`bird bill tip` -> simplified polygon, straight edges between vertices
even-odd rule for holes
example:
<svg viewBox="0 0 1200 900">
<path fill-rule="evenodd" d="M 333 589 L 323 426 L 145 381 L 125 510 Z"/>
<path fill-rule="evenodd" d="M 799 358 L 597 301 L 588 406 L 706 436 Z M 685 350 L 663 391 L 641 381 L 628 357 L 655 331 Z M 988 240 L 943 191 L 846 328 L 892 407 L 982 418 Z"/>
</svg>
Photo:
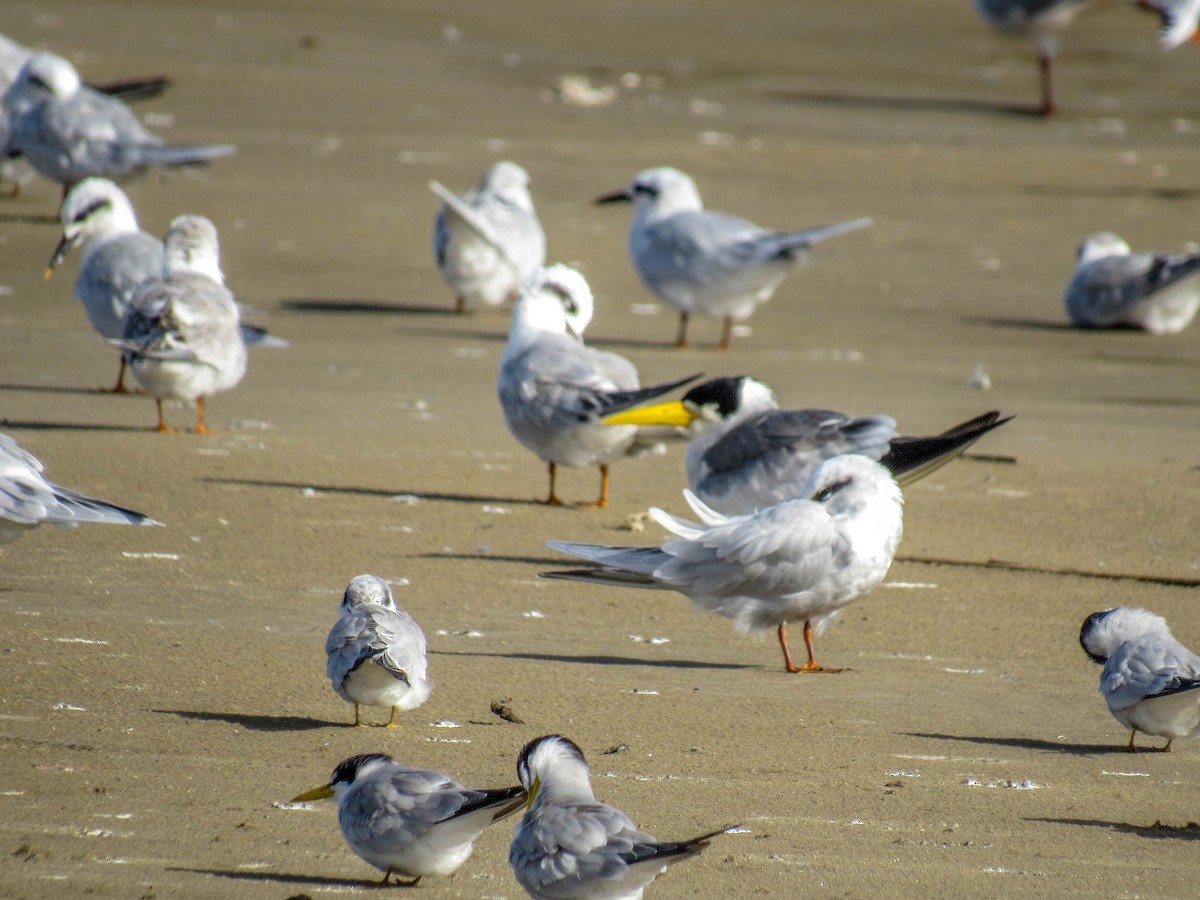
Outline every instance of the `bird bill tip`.
<svg viewBox="0 0 1200 900">
<path fill-rule="evenodd" d="M 326 799 L 331 797 L 335 794 L 330 784 L 326 784 L 305 792 L 295 797 L 288 802 L 292 803 L 305 802 L 315 800 Z"/>
<path fill-rule="evenodd" d="M 681 401 L 676 400 L 664 403 L 626 410 L 606 417 L 601 420 L 602 424 L 613 425 L 664 426 L 687 427 L 698 417 Z"/>
</svg>

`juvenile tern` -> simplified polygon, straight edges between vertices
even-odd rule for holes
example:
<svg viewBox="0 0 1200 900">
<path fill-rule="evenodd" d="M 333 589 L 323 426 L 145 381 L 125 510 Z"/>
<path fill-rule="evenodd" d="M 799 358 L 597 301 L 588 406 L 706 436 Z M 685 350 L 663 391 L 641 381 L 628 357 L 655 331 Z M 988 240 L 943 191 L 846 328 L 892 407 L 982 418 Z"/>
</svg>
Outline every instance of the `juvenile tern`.
<svg viewBox="0 0 1200 900">
<path fill-rule="evenodd" d="M 13 438 L 0 433 L 0 544 L 14 541 L 28 530 L 45 523 L 70 527 L 83 523 L 150 525 L 162 524 L 140 513 L 91 498 L 49 482 L 42 476 L 43 464 L 20 447 Z"/>
<path fill-rule="evenodd" d="M 856 453 L 881 462 L 903 486 L 925 476 L 958 456 L 983 435 L 1009 420 L 993 410 L 934 436 L 898 436 L 893 418 L 881 415 L 854 417 L 823 409 L 780 410 L 770 387 L 748 376 L 714 378 L 693 387 L 680 400 L 636 408 L 605 418 L 607 424 L 687 427 L 690 433 L 685 466 L 690 487 L 703 503 L 727 515 L 742 515 L 800 496 L 807 479 L 822 461 L 843 453 Z"/>
<path fill-rule="evenodd" d="M 726 516 L 708 507 L 686 489 L 683 495 L 702 523 L 683 520 L 654 507 L 649 514 L 675 536 L 659 548 L 606 546 L 550 541 L 547 547 L 600 564 L 594 568 L 542 574 L 547 577 L 625 586 L 675 590 L 689 597 L 696 608 L 732 619 L 741 631 L 760 631 L 775 626 L 787 672 L 837 672 L 817 664 L 811 643 L 838 611 L 882 582 L 902 536 L 902 495 L 898 486 L 884 467 L 863 456 L 847 454 L 824 461 L 810 476 L 800 498 L 784 501 L 749 515 Z M 796 667 L 789 652 L 787 622 L 803 621 L 808 660 Z"/>
<path fill-rule="evenodd" d="M 123 323 L 134 294 L 145 281 L 162 277 L 164 262 L 163 245 L 158 239 L 139 229 L 133 206 L 122 190 L 110 181 L 88 177 L 74 186 L 64 201 L 59 213 L 64 233 L 51 258 L 45 273 L 47 279 L 75 245 L 82 245 L 82 260 L 74 289 L 76 296 L 83 305 L 93 329 L 108 341 L 123 338 Z M 117 381 L 111 392 L 125 393 L 124 378 L 127 358 L 122 350 Z"/>
<path fill-rule="evenodd" d="M 1200 305 L 1200 252 L 1172 255 L 1152 253 L 1132 253 L 1128 244 L 1118 236 L 1109 232 L 1101 232 L 1088 237 L 1079 248 L 1076 270 L 1065 291 L 1065 303 L 1072 325 L 1083 328 L 1137 327 L 1154 334 L 1171 334 L 1179 332 L 1193 320 Z"/>
<path fill-rule="evenodd" d="M 459 197 L 434 180 L 429 186 L 444 201 L 435 223 L 434 253 L 441 273 L 455 293 L 457 313 L 478 305 L 495 306 L 516 297 L 522 284 L 546 261 L 545 237 L 530 196 L 528 172 L 515 163 L 504 161 L 493 165 L 471 191 Z"/>
<path fill-rule="evenodd" d="M 1136 752 L 1136 732 L 1168 738 L 1162 750 L 1169 752 L 1175 738 L 1191 736 L 1200 731 L 1200 657 L 1175 639 L 1163 618 L 1141 608 L 1118 607 L 1092 614 L 1085 619 L 1079 637 L 1081 645 L 1090 658 L 1104 666 L 1100 680 L 1100 689 L 1114 718 L 1132 731 L 1127 750 Z"/>
<path fill-rule="evenodd" d="M 869 217 L 792 233 L 769 231 L 748 221 L 723 213 L 704 210 L 694 181 L 678 169 L 662 167 L 640 171 L 629 188 L 596 198 L 596 203 L 633 202 L 636 214 L 629 236 L 629 253 L 640 279 L 650 291 L 681 314 L 675 347 L 687 347 L 687 323 L 692 312 L 724 320 L 719 349 L 729 348 L 734 323 L 748 319 L 758 304 L 766 302 L 813 243 L 873 224 Z"/>
<path fill-rule="evenodd" d="M 590 783 L 589 767 L 578 745 L 560 735 L 548 735 L 529 742 L 521 750 L 517 764 L 518 777 L 527 791 L 528 810 L 517 826 L 508 859 L 519 884 L 536 900 L 640 900 L 646 887 L 671 865 L 698 855 L 716 837 L 730 830 L 731 825 L 685 841 L 663 842 L 640 830 L 625 813 L 596 799 Z"/>
<path fill-rule="evenodd" d="M 33 54 L 23 66 L 6 96 L 9 120 L 8 153 L 19 152 L 44 176 L 63 185 L 65 193 L 71 185 L 89 176 L 121 176 L 146 167 L 196 164 L 231 154 L 235 148 L 230 145 L 190 147 L 170 147 L 143 128 L 131 111 L 120 101 L 83 85 L 74 67 L 63 58 L 44 51 Z"/>
<path fill-rule="evenodd" d="M 399 728 L 395 721 L 396 710 L 412 710 L 426 701 L 432 689 L 427 677 L 427 645 L 424 633 L 409 614 L 399 609 L 387 581 L 365 573 L 356 577 L 349 583 L 341 602 L 339 619 L 329 633 L 326 644 L 328 676 L 336 693 L 355 707 L 355 726 L 361 725 L 360 704 L 390 707 L 391 715 L 385 727 Z"/>
<path fill-rule="evenodd" d="M 132 302 L 124 324 L 124 338 L 118 345 L 130 353 L 130 365 L 139 383 L 156 399 L 159 431 L 173 431 L 166 424 L 161 406 L 164 398 L 195 402 L 197 410 L 196 433 L 206 433 L 205 397 L 239 384 L 246 370 L 246 349 L 239 323 L 239 310 L 230 291 L 223 285 L 216 230 L 210 220 L 199 216 L 180 216 L 172 222 L 164 241 L 165 263 L 162 278 L 145 283 Z"/>
<path fill-rule="evenodd" d="M 382 882 L 386 884 L 393 873 L 415 879 L 408 884 L 413 887 L 426 875 L 447 875 L 458 869 L 471 854 L 474 840 L 491 824 L 517 811 L 524 803 L 525 789 L 519 786 L 495 790 L 467 788 L 440 772 L 405 766 L 388 755 L 373 753 L 349 757 L 336 767 L 328 784 L 294 797 L 293 803 L 336 797 L 338 802 L 338 822 L 344 838 L 354 854 L 385 873 Z"/>
<path fill-rule="evenodd" d="M 638 434 L 634 427 L 600 425 L 602 417 L 657 397 L 693 380 L 696 376 L 639 389 L 637 370 L 627 359 L 616 354 L 589 348 L 569 332 L 566 306 L 575 303 L 591 304 L 591 291 L 582 275 L 568 266 L 556 265 L 539 270 L 526 284 L 513 309 L 511 326 L 498 377 L 498 394 L 508 428 L 515 438 L 549 464 L 549 505 L 561 505 L 555 489 L 557 466 L 599 466 L 601 478 L 599 499 L 592 506 L 607 506 L 609 465 L 628 451 Z"/>
<path fill-rule="evenodd" d="M 1058 35 L 1069 26 L 1077 12 L 1092 0 L 972 0 L 975 9 L 988 24 L 1002 31 L 1031 38 L 1035 45 L 1040 74 L 1042 103 L 1038 110 L 1043 115 L 1051 115 L 1056 109 L 1053 86 L 1053 67 L 1058 45 Z M 1169 50 L 1192 38 L 1196 31 L 1200 8 L 1200 0 L 1130 0 L 1137 6 L 1158 16 L 1161 20 L 1160 45 L 1164 50 Z"/>
</svg>

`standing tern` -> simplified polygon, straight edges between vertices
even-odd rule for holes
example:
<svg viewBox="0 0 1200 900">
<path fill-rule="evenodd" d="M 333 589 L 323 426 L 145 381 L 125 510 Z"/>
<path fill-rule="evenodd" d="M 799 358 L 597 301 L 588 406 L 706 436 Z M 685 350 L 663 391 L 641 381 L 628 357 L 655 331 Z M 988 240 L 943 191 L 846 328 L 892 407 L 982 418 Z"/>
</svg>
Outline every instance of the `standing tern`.
<svg viewBox="0 0 1200 900">
<path fill-rule="evenodd" d="M 547 547 L 600 564 L 594 568 L 542 574 L 547 577 L 623 586 L 674 590 L 689 596 L 696 608 L 730 618 L 741 631 L 761 631 L 775 626 L 787 672 L 837 672 L 816 663 L 812 641 L 840 610 L 882 582 L 902 536 L 902 495 L 898 485 L 883 466 L 863 456 L 847 454 L 824 461 L 806 482 L 801 498 L 784 501 L 749 515 L 726 516 L 708 507 L 686 489 L 683 495 L 702 523 L 681 519 L 654 507 L 649 514 L 676 537 L 657 547 L 615 547 L 553 541 Z M 808 660 L 796 667 L 789 652 L 787 622 L 803 621 Z"/>
<path fill-rule="evenodd" d="M 439 772 L 406 766 L 386 754 L 372 753 L 349 757 L 336 767 L 328 784 L 294 797 L 292 803 L 337 797 L 339 826 L 350 849 L 363 860 L 385 873 L 381 883 L 387 884 L 393 873 L 414 879 L 408 886 L 414 886 L 426 875 L 450 875 L 466 861 L 473 849 L 473 841 L 490 825 L 517 811 L 524 804 L 525 790 L 519 786 L 495 790 L 467 788 L 452 778 Z"/>
<path fill-rule="evenodd" d="M 1179 332 L 1193 320 L 1200 305 L 1200 252 L 1172 255 L 1152 253 L 1132 253 L 1128 244 L 1118 236 L 1109 232 L 1101 232 L 1088 237 L 1079 248 L 1076 272 L 1066 288 L 1065 303 L 1072 325 L 1083 328 L 1137 327 L 1154 334 L 1171 334 Z"/>
<path fill-rule="evenodd" d="M 63 185 L 65 195 L 70 186 L 89 176 L 120 176 L 148 167 L 196 164 L 234 153 L 234 146 L 170 147 L 143 127 L 131 111 L 119 100 L 84 86 L 73 66 L 63 58 L 47 52 L 37 52 L 27 60 L 6 96 L 9 120 L 8 153 L 19 152 L 44 176 Z"/>
<path fill-rule="evenodd" d="M 1104 666 L 1100 680 L 1100 689 L 1114 718 L 1132 731 L 1127 750 L 1136 752 L 1136 732 L 1168 738 L 1163 751 L 1170 752 L 1174 738 L 1191 736 L 1200 731 L 1200 657 L 1173 637 L 1165 619 L 1141 608 L 1118 607 L 1089 615 L 1082 625 L 1079 638 L 1081 646 L 1090 658 Z"/>
<path fill-rule="evenodd" d="M 134 295 L 145 282 L 163 276 L 164 254 L 162 242 L 139 228 L 133 207 L 125 193 L 112 182 L 98 178 L 87 178 L 75 185 L 64 200 L 60 212 L 63 234 L 44 273 L 47 279 L 75 245 L 82 245 L 82 259 L 74 289 L 76 296 L 83 305 L 94 330 L 108 341 L 123 338 L 123 323 Z M 125 393 L 126 354 L 122 350 L 117 381 L 111 392 Z"/>
<path fill-rule="evenodd" d="M 168 398 L 196 403 L 197 412 L 196 433 L 206 434 L 205 397 L 239 384 L 246 370 L 246 348 L 240 327 L 238 306 L 224 283 L 220 267 L 216 228 L 209 220 L 199 216 L 180 216 L 173 221 L 164 240 L 165 263 L 163 277 L 146 283 L 135 297 L 125 321 L 123 339 L 118 345 L 130 353 L 130 365 L 138 381 L 156 400 L 159 431 L 170 432 L 163 416 L 162 401 Z"/>
<path fill-rule="evenodd" d="M 387 706 L 392 711 L 386 727 L 398 729 L 395 719 L 396 711 L 415 709 L 427 700 L 431 690 L 428 673 L 426 636 L 409 614 L 399 609 L 387 581 L 365 573 L 356 577 L 350 582 L 341 601 L 339 618 L 329 633 L 326 644 L 328 676 L 336 693 L 355 707 L 355 726 L 361 726 L 360 705 Z"/>
<path fill-rule="evenodd" d="M 0 433 L 0 543 L 9 543 L 42 523 L 71 527 L 83 523 L 150 525 L 162 524 L 140 513 L 91 498 L 49 482 L 42 476 L 43 466 L 39 460 L 19 446 L 13 438 Z"/>
<path fill-rule="evenodd" d="M 806 481 L 820 463 L 841 453 L 856 453 L 881 462 L 903 486 L 933 472 L 961 454 L 981 436 L 1010 420 L 993 410 L 934 436 L 897 436 L 895 419 L 882 415 L 854 417 L 822 409 L 780 410 L 770 387 L 746 375 L 708 380 L 690 389 L 681 400 L 632 409 L 606 418 L 606 424 L 688 427 L 690 435 L 685 467 L 691 488 L 703 503 L 727 515 L 747 514 L 802 495 Z"/>
<path fill-rule="evenodd" d="M 548 735 L 529 742 L 521 750 L 517 764 L 518 777 L 528 793 L 528 809 L 517 826 L 508 857 L 517 881 L 534 900 L 639 900 L 650 883 L 672 865 L 700 854 L 715 837 L 730 831 L 731 825 L 685 841 L 663 842 L 640 830 L 625 813 L 596 799 L 590 781 L 589 767 L 579 746 L 561 735 Z"/>
<path fill-rule="evenodd" d="M 511 328 L 498 376 L 498 394 L 508 428 L 516 439 L 548 463 L 549 491 L 546 504 L 561 505 L 556 492 L 557 466 L 599 466 L 601 478 L 599 499 L 592 506 L 607 507 L 609 464 L 627 453 L 638 433 L 635 427 L 601 425 L 602 417 L 658 397 L 700 376 L 696 376 L 639 389 L 638 374 L 632 363 L 619 355 L 589 348 L 569 332 L 566 306 L 578 300 L 590 306 L 592 293 L 582 274 L 566 266 L 556 265 L 539 270 L 528 282 L 513 308 Z"/>
<path fill-rule="evenodd" d="M 746 320 L 760 303 L 766 302 L 813 243 L 873 224 L 869 217 L 792 233 L 765 230 L 751 222 L 724 213 L 705 210 L 693 180 L 678 169 L 663 167 L 640 171 L 629 188 L 596 198 L 596 204 L 627 202 L 635 204 L 635 218 L 629 234 L 629 253 L 638 275 L 648 289 L 681 314 L 675 347 L 686 347 L 689 315 L 699 313 L 724 320 L 719 349 L 729 348 L 734 323 Z"/>
<path fill-rule="evenodd" d="M 1092 0 L 971 0 L 977 12 L 989 25 L 1003 31 L 1031 38 L 1035 44 L 1041 82 L 1041 104 L 1037 111 L 1046 117 L 1056 111 L 1053 86 L 1053 68 L 1058 45 L 1058 34 L 1069 26 L 1077 12 Z M 1165 50 L 1169 50 L 1194 37 L 1200 12 L 1200 0 L 1130 0 L 1137 6 L 1158 16 L 1161 22 L 1159 44 Z"/>
<path fill-rule="evenodd" d="M 435 223 L 434 253 L 441 273 L 455 293 L 457 314 L 478 305 L 495 306 L 515 298 L 524 282 L 545 263 L 546 251 L 545 237 L 530 196 L 528 172 L 515 163 L 504 161 L 492 166 L 472 190 L 459 198 L 435 180 L 428 186 L 444 201 Z"/>
</svg>

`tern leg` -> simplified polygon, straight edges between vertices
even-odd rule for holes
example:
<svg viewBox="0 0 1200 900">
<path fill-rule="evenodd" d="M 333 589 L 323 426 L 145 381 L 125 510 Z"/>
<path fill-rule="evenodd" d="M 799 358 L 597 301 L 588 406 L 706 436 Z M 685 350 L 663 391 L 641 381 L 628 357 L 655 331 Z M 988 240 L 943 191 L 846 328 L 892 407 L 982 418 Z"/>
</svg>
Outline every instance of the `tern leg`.
<svg viewBox="0 0 1200 900">
<path fill-rule="evenodd" d="M 1131 734 L 1128 746 L 1126 747 L 1127 751 L 1132 753 L 1139 751 L 1135 744 L 1135 738 L 1137 733 L 1136 729 L 1131 729 Z"/>
<path fill-rule="evenodd" d="M 386 871 L 382 880 L 381 884 L 386 884 L 388 883 L 393 870 L 391 866 L 389 866 Z"/>
<path fill-rule="evenodd" d="M 1161 752 L 1173 752 L 1172 749 L 1173 738 L 1169 738 L 1165 746 L 1161 748 Z"/>
<path fill-rule="evenodd" d="M 454 312 L 459 315 L 464 314 L 466 310 L 465 298 L 459 294 L 456 299 Z"/>
<path fill-rule="evenodd" d="M 731 317 L 727 316 L 723 320 L 723 327 L 721 337 L 717 347 L 718 350 L 729 350 L 731 343 L 733 328 L 733 321 Z"/>
<path fill-rule="evenodd" d="M 391 708 L 391 715 L 385 727 L 392 729 L 399 729 L 400 725 L 395 722 L 396 706 L 392 705 Z"/>
<path fill-rule="evenodd" d="M 786 671 L 790 673 L 837 673 L 843 669 L 823 667 L 816 662 L 812 645 L 813 633 L 810 622 L 806 621 L 803 632 L 808 658 L 805 664 L 799 667 L 795 666 L 791 658 L 788 646 L 788 635 L 786 622 L 780 624 L 778 628 L 779 641 L 784 654 Z"/>
<path fill-rule="evenodd" d="M 1056 109 L 1053 93 L 1053 53 L 1039 48 L 1038 61 L 1041 80 L 1042 103 L 1040 114 L 1044 116 L 1048 116 L 1054 113 Z"/>
<path fill-rule="evenodd" d="M 127 365 L 127 360 L 123 351 L 120 356 L 120 362 L 118 376 L 115 385 L 111 388 L 109 392 L 118 394 L 129 393 L 129 390 L 125 386 L 124 382 Z"/>
<path fill-rule="evenodd" d="M 599 467 L 601 479 L 600 484 L 600 492 L 599 497 L 596 501 L 588 503 L 581 503 L 580 506 L 586 508 L 606 508 L 608 504 L 609 464 L 600 464 Z"/>
<path fill-rule="evenodd" d="M 195 431 L 198 434 L 205 434 L 209 433 L 205 422 L 205 403 L 203 395 L 196 398 L 197 420 Z"/>
<path fill-rule="evenodd" d="M 687 336 L 686 338 L 689 318 L 689 316 L 687 312 L 680 312 L 679 327 L 674 345 L 676 348 L 683 349 L 688 347 Z"/>
<path fill-rule="evenodd" d="M 162 401 L 160 397 L 155 399 L 158 418 L 157 430 L 161 433 L 172 433 L 176 430 L 166 424 L 163 413 Z"/>
<path fill-rule="evenodd" d="M 360 709 L 360 704 L 355 701 L 355 720 L 354 725 L 358 727 L 365 727 L 361 720 Z"/>
<path fill-rule="evenodd" d="M 548 463 L 549 483 L 549 494 L 547 498 L 544 502 L 547 505 L 557 506 L 562 505 L 562 501 L 556 496 L 556 478 L 557 468 L 554 462 Z"/>
</svg>

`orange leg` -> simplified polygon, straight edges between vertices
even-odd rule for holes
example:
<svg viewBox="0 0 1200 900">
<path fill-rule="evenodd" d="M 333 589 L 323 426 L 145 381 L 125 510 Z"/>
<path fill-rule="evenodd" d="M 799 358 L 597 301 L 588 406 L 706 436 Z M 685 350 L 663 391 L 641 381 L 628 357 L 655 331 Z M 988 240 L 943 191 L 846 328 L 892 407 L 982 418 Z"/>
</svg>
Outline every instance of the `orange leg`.
<svg viewBox="0 0 1200 900">
<path fill-rule="evenodd" d="M 1042 100 L 1042 106 L 1040 111 L 1043 116 L 1051 116 L 1056 109 L 1053 93 L 1053 56 L 1047 53 L 1039 52 L 1038 61 L 1041 78 Z"/>
<path fill-rule="evenodd" d="M 205 422 L 205 398 L 202 396 L 196 398 L 197 416 L 197 422 L 195 430 L 196 434 L 208 434 L 209 432 Z"/>
<path fill-rule="evenodd" d="M 162 433 L 172 433 L 176 430 L 166 424 L 163 412 L 162 401 L 160 397 L 155 399 L 158 418 L 157 430 Z"/>
<path fill-rule="evenodd" d="M 608 504 L 609 464 L 599 464 L 601 478 L 599 498 L 594 502 L 580 504 L 581 507 L 590 508 L 606 508 Z"/>
<path fill-rule="evenodd" d="M 791 658 L 788 643 L 788 634 L 786 622 L 780 623 L 778 630 L 779 641 L 784 654 L 785 662 L 785 670 L 790 673 L 837 673 L 843 669 L 823 667 L 816 662 L 812 644 L 813 633 L 810 623 L 806 620 L 803 633 L 808 656 L 806 663 L 800 667 L 795 666 Z"/>
<path fill-rule="evenodd" d="M 123 352 L 120 357 L 120 363 L 118 375 L 115 385 L 108 392 L 121 394 L 129 392 L 124 383 L 127 364 L 126 356 Z"/>
<path fill-rule="evenodd" d="M 683 312 L 680 315 L 679 327 L 674 345 L 676 348 L 683 349 L 688 348 L 687 336 L 686 338 L 689 318 L 689 313 Z"/>
<path fill-rule="evenodd" d="M 456 297 L 455 309 L 455 313 L 459 315 L 464 314 L 466 310 L 465 298 L 460 295 Z"/>
<path fill-rule="evenodd" d="M 717 347 L 718 350 L 729 350 L 731 343 L 733 328 L 733 318 L 726 316 L 723 321 L 723 328 L 721 337 Z"/>
<path fill-rule="evenodd" d="M 558 506 L 562 505 L 562 501 L 556 496 L 556 476 L 557 468 L 554 462 L 548 463 L 549 481 L 549 494 L 547 498 L 544 502 L 547 505 Z"/>
</svg>

